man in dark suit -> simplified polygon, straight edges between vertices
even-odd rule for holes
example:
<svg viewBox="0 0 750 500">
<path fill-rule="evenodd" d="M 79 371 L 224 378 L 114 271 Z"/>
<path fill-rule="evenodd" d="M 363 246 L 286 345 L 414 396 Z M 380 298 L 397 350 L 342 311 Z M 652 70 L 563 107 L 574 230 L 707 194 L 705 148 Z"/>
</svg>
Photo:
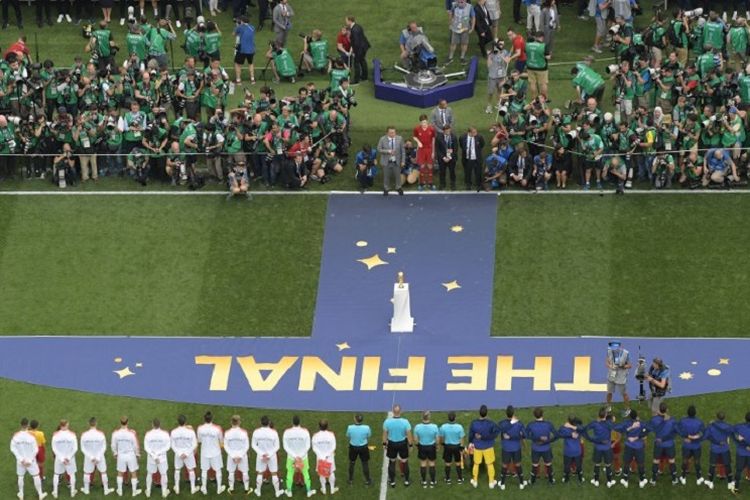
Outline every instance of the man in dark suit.
<svg viewBox="0 0 750 500">
<path fill-rule="evenodd" d="M 492 24 L 490 17 L 489 11 L 486 6 L 486 0 L 478 0 L 474 7 L 475 19 L 475 30 L 477 33 L 479 40 L 479 45 L 482 56 L 486 58 L 487 56 L 486 46 L 493 41 Z"/>
<path fill-rule="evenodd" d="M 479 135 L 476 128 L 472 126 L 469 128 L 467 133 L 461 136 L 459 143 L 461 147 L 465 178 L 465 184 L 467 191 L 471 189 L 475 182 L 477 192 L 482 191 L 483 177 L 482 167 L 483 157 L 482 152 L 485 142 L 483 137 Z"/>
<path fill-rule="evenodd" d="M 452 131 L 450 125 L 443 126 L 443 133 L 438 133 L 435 139 L 435 156 L 437 159 L 439 170 L 439 189 L 444 191 L 446 184 L 446 170 L 450 175 L 450 189 L 455 191 L 456 185 L 456 176 L 455 171 L 457 156 L 458 139 Z"/>
<path fill-rule="evenodd" d="M 363 29 L 360 25 L 356 24 L 354 15 L 346 17 L 346 23 L 349 28 L 351 45 L 353 57 L 353 65 L 352 74 L 353 78 L 352 85 L 362 81 L 368 80 L 368 69 L 366 57 L 370 44 L 365 34 Z"/>
</svg>

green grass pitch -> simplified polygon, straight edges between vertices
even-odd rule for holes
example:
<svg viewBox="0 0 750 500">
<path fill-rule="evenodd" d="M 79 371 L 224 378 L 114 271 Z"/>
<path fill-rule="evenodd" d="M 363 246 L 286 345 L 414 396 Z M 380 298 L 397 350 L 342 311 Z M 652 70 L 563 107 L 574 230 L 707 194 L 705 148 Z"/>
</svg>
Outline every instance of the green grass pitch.
<svg viewBox="0 0 750 500">
<path fill-rule="evenodd" d="M 0 334 L 308 335 L 312 324 L 321 247 L 325 197 L 256 197 L 251 203 L 228 203 L 218 197 L 54 197 L 0 197 Z M 744 221 L 750 202 L 744 195 L 721 196 L 627 196 L 623 199 L 576 196 L 504 197 L 499 206 L 493 335 L 558 335 L 745 336 L 750 313 L 743 305 L 748 283 Z M 39 419 L 49 437 L 58 418 L 69 418 L 78 432 L 90 416 L 97 415 L 104 430 L 113 429 L 120 414 L 127 414 L 142 436 L 154 416 L 170 426 L 177 414 L 184 413 L 196 424 L 207 406 L 92 395 L 0 380 L 0 436 L 10 437 L 21 415 Z M 334 5 L 322 0 L 292 1 L 297 12 L 295 31 L 306 32 L 320 26 L 331 40 L 347 13 L 356 14 L 374 45 L 370 55 L 390 64 L 397 59 L 397 34 L 408 19 L 417 19 L 427 30 L 441 58 L 447 50 L 446 16 L 440 1 L 411 3 L 389 0 Z M 512 485 L 502 496 L 533 499 L 562 498 L 726 498 L 723 482 L 714 493 L 691 485 L 673 490 L 664 478 L 658 488 L 641 491 L 544 484 L 521 493 Z M 353 133 L 354 147 L 376 140 L 388 123 L 407 131 L 422 111 L 372 99 L 372 87 L 360 84 Z M 33 12 L 25 7 L 26 33 L 34 53 L 36 40 L 41 57 L 66 66 L 84 45 L 79 28 L 64 25 L 38 30 L 33 24 Z M 572 7 L 561 7 L 563 31 L 557 36 L 554 62 L 581 59 L 592 43 L 593 25 L 576 20 Z M 672 400 L 673 414 L 680 415 L 694 401 L 705 421 L 715 409 L 725 409 L 729 421 L 740 421 L 750 406 L 746 391 Z M 417 485 L 388 491 L 388 499 L 487 498 L 486 486 L 474 492 L 467 484 L 424 491 Z M 484 114 L 484 68 L 482 64 L 475 98 L 453 104 L 460 129 L 471 123 L 486 128 L 492 119 Z M 379 498 L 379 486 L 364 488 L 358 469 L 354 487 L 345 485 L 345 447 L 341 437 L 338 456 L 339 498 Z M 212 408 L 223 425 L 237 412 L 251 428 L 265 412 L 283 429 L 292 413 L 238 408 Z M 551 69 L 551 97 L 556 106 L 572 95 L 567 65 Z M 0 499 L 15 498 L 14 467 L 9 453 L 0 463 Z M 590 420 L 597 407 L 547 408 L 547 417 L 559 424 L 570 412 Z M 341 436 L 352 415 L 327 413 L 332 429 Z M 229 17 L 222 13 L 225 61 L 233 49 Z M 1 183 L 0 189 L 48 189 L 47 182 Z M 132 184 L 104 178 L 96 189 L 131 189 Z M 351 175 L 340 175 L 327 188 L 353 189 Z M 7 47 L 19 33 L 12 27 L 0 33 L 0 46 Z M 383 414 L 368 414 L 366 419 L 378 437 Z M 301 412 L 305 424 L 313 430 L 322 413 Z M 502 34 L 510 23 L 511 2 L 503 1 Z M 374 478 L 380 479 L 381 455 L 375 451 L 371 465 Z M 494 419 L 510 400 L 488 401 Z M 280 85 L 281 93 L 295 93 L 298 85 Z M 259 36 L 259 48 L 272 36 L 266 29 Z M 461 423 L 468 424 L 475 412 L 460 413 Z M 175 65 L 181 64 L 181 52 L 175 43 Z M 117 25 L 114 30 L 120 42 L 125 31 Z M 293 51 L 301 49 L 300 39 L 291 40 Z M 411 460 L 412 476 L 417 477 L 417 463 Z M 534 255 L 519 263 L 515 255 Z M 519 416 L 530 419 L 528 408 Z M 311 77 L 321 85 L 325 78 Z"/>
</svg>

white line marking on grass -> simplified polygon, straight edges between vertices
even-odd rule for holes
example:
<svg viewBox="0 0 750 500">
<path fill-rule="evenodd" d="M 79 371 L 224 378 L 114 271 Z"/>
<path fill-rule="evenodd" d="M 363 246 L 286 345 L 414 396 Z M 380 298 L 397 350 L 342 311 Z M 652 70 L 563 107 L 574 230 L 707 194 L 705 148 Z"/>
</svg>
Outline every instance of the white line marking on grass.
<svg viewBox="0 0 750 500">
<path fill-rule="evenodd" d="M 0 196 L 81 196 L 85 197 L 98 196 L 227 196 L 228 192 L 224 191 L 165 191 L 161 190 L 147 191 L 34 191 L 21 190 L 23 191 L 0 191 Z M 403 194 L 409 196 L 427 196 L 466 195 L 489 196 L 522 195 L 577 195 L 590 196 L 603 195 L 612 196 L 616 193 L 611 190 L 602 191 L 596 190 L 585 191 L 575 190 L 531 191 L 524 191 L 520 190 L 479 192 L 471 191 L 431 191 L 427 192 L 413 191 L 408 191 Z M 723 190 L 719 189 L 697 190 L 646 190 L 636 189 L 626 191 L 626 195 L 630 194 L 639 195 L 717 195 L 750 194 L 750 189 Z M 381 191 L 370 191 L 361 195 L 356 191 L 249 191 L 252 196 L 318 196 L 341 195 L 374 196 L 383 196 Z"/>
<path fill-rule="evenodd" d="M 380 489 L 379 500 L 386 500 L 387 496 L 388 486 L 388 460 L 385 448 L 383 451 L 383 461 L 381 469 L 381 474 Z M 387 412 L 387 417 L 391 417 L 393 415 L 392 411 Z"/>
</svg>

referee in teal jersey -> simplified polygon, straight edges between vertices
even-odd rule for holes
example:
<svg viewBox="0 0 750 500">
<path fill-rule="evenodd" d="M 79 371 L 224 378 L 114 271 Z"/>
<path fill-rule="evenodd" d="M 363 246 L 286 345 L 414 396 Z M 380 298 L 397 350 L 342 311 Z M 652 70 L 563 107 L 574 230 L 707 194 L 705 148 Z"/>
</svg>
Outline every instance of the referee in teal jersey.
<svg viewBox="0 0 750 500">
<path fill-rule="evenodd" d="M 363 423 L 363 416 L 357 413 L 354 418 L 354 424 L 350 424 L 347 429 L 346 434 L 349 441 L 349 456 L 348 483 L 352 486 L 355 465 L 358 457 L 361 461 L 366 486 L 371 485 L 371 479 L 369 469 L 369 464 L 370 454 L 368 446 L 371 435 L 371 430 L 370 426 Z"/>
<path fill-rule="evenodd" d="M 411 424 L 406 419 L 401 416 L 401 409 L 399 405 L 394 405 L 391 415 L 384 421 L 383 428 L 383 445 L 386 450 L 386 455 L 389 461 L 388 466 L 388 478 L 391 488 L 395 487 L 396 460 L 398 459 L 402 464 L 404 477 L 404 485 L 409 487 L 410 481 L 410 477 L 408 464 L 409 448 L 412 444 Z"/>
<path fill-rule="evenodd" d="M 439 435 L 439 431 L 438 426 L 430 421 L 431 414 L 428 410 L 422 413 L 422 421 L 414 427 L 414 436 L 417 444 L 418 456 L 420 463 L 420 472 L 422 487 L 425 488 L 428 486 L 427 479 L 427 471 L 429 467 L 430 484 L 430 488 L 434 488 L 436 484 L 436 473 L 435 464 L 437 453 L 437 439 Z"/>
<path fill-rule="evenodd" d="M 451 484 L 451 466 L 455 465 L 457 476 L 457 481 L 459 484 L 463 483 L 462 456 L 464 445 L 465 432 L 463 426 L 456 422 L 456 413 L 452 411 L 448 413 L 448 421 L 440 426 L 439 432 L 440 440 L 443 446 L 443 457 L 445 464 L 445 480 L 447 484 Z"/>
</svg>

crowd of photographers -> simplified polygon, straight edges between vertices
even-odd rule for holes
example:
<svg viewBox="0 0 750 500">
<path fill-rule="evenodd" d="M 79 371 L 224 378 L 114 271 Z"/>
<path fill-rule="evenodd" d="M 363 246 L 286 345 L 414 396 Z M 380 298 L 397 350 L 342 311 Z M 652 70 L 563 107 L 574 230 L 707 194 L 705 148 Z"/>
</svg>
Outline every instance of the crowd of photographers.
<svg viewBox="0 0 750 500">
<path fill-rule="evenodd" d="M 275 40 L 266 54 L 270 68 L 278 77 L 293 79 L 307 71 L 330 75 L 329 83 L 318 89 L 314 83 L 301 84 L 296 95 L 278 97 L 269 85 L 241 87 L 242 63 L 249 63 L 251 85 L 255 83 L 253 57 L 255 52 L 254 32 L 245 16 L 238 19 L 235 33 L 242 42 L 237 45 L 235 56 L 235 80 L 221 64 L 221 32 L 216 23 L 198 17 L 195 26 L 187 25 L 182 46 L 186 54 L 182 67 L 170 71 L 167 50 L 178 36 L 170 20 L 161 19 L 153 25 L 143 16 L 129 19 L 126 40 L 115 40 L 106 22 L 83 28 L 88 61 L 77 56 L 72 66 L 54 64 L 51 60 L 32 62 L 23 37 L 10 47 L 0 67 L 0 176 L 46 177 L 60 187 L 96 179 L 101 175 L 128 175 L 145 186 L 152 178 L 199 189 L 209 177 L 228 184 L 234 194 L 247 193 L 249 180 L 295 189 L 316 181 L 324 184 L 332 173 L 341 171 L 348 157 L 350 109 L 357 105 L 349 80 L 348 61 L 328 57 L 328 43 L 317 30 L 313 36 L 304 36 L 304 67 L 288 76 L 281 68 L 293 59 L 283 42 Z M 118 51 L 127 53 L 123 62 L 115 62 Z M 238 107 L 230 107 L 230 102 L 241 101 Z"/>
<path fill-rule="evenodd" d="M 640 30 L 633 29 L 633 11 L 620 12 L 609 2 L 596 2 L 597 38 L 592 50 L 600 54 L 606 41 L 616 58 L 602 74 L 593 69 L 591 55 L 570 69 L 578 97 L 555 109 L 545 100 L 550 52 L 543 31 L 532 32 L 521 52 L 515 42 L 517 35 L 509 29 L 508 38 L 514 47 L 508 50 L 502 40 L 495 40 L 487 60 L 490 76 L 488 114 L 497 110 L 497 124 L 493 129 L 492 151 L 486 160 L 485 177 L 487 189 L 516 185 L 528 189 L 544 190 L 554 180 L 558 188 L 565 188 L 572 176 L 587 191 L 594 181 L 600 190 L 610 182 L 620 194 L 636 180 L 647 181 L 660 190 L 679 184 L 687 188 L 710 187 L 727 188 L 747 183 L 747 108 L 750 101 L 750 65 L 748 61 L 749 29 L 746 18 L 699 10 L 656 10 L 649 25 Z M 607 79 L 612 83 L 612 112 L 602 112 Z"/>
</svg>

